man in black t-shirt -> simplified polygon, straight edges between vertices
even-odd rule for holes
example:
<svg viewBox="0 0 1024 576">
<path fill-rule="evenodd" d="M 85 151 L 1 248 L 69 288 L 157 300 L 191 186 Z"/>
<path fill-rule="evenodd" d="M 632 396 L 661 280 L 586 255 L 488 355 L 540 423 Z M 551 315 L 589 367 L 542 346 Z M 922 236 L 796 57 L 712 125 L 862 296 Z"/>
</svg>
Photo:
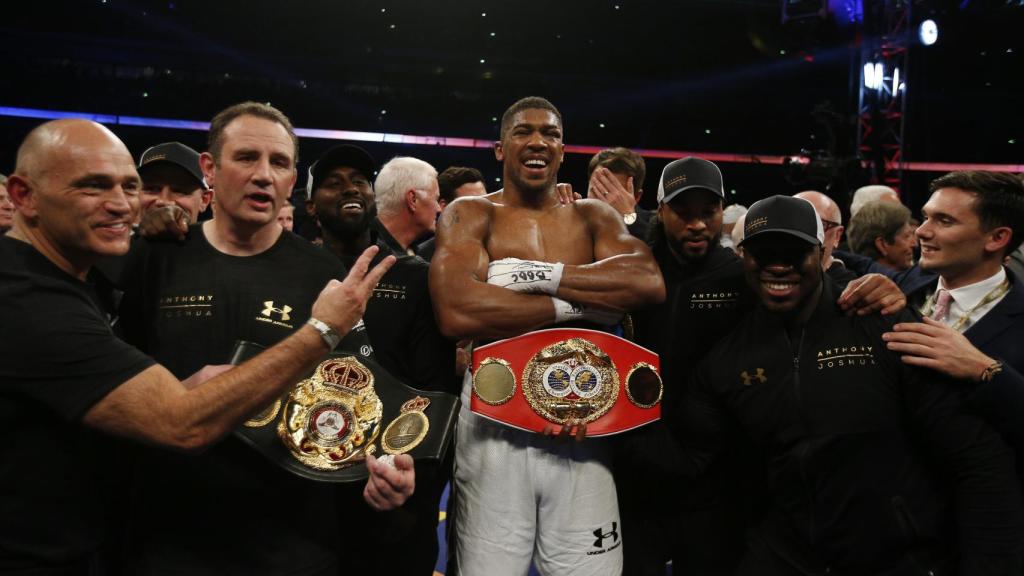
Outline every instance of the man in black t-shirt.
<svg viewBox="0 0 1024 576">
<path fill-rule="evenodd" d="M 211 123 L 208 151 L 200 157 L 206 180 L 216 190 L 217 216 L 192 228 L 182 244 L 142 241 L 132 256 L 124 306 L 125 335 L 176 373 L 188 373 L 196 366 L 227 361 L 238 339 L 270 347 L 305 324 L 320 284 L 344 274 L 344 269 L 334 257 L 280 227 L 275 218 L 294 186 L 297 142 L 288 119 L 275 108 L 255 103 L 242 103 L 220 112 Z M 201 455 L 187 457 L 151 452 L 140 456 L 130 532 L 128 568 L 136 574 L 336 574 L 343 559 L 344 527 L 335 513 L 335 485 L 315 482 L 290 474 L 233 436 Z M 167 483 L 181 488 L 170 495 L 158 487 Z M 370 501 L 371 507 L 381 509 L 380 503 Z"/>
<path fill-rule="evenodd" d="M 7 185 L 17 209 L 12 231 L 0 240 L 0 348 L 4 353 L 0 376 L 0 494 L 0 573 L 73 575 L 103 572 L 97 553 L 104 543 L 107 510 L 103 498 L 108 470 L 104 436 L 92 432 L 96 430 L 189 452 L 212 444 L 282 392 L 302 374 L 312 368 L 328 348 L 316 328 L 304 326 L 282 342 L 239 368 L 207 367 L 182 381 L 145 355 L 116 338 L 111 331 L 112 295 L 91 268 L 100 258 L 124 254 L 129 245 L 131 224 L 138 212 L 140 181 L 128 149 L 107 129 L 90 121 L 69 119 L 46 123 L 30 132 L 18 150 L 17 166 Z M 344 283 L 330 282 L 313 305 L 313 315 L 335 332 L 346 333 L 359 319 L 373 286 L 389 264 L 366 273 L 373 252 L 366 255 Z M 399 471 L 375 463 L 366 496 L 381 508 L 399 505 L 412 489 L 411 462 L 396 462 Z M 174 491 L 181 487 L 162 484 L 163 490 Z"/>
<path fill-rule="evenodd" d="M 455 378 L 455 344 L 443 337 L 437 328 L 427 284 L 429 264 L 417 256 L 398 256 L 396 263 L 382 279 L 368 305 L 364 317 L 367 333 L 377 361 L 402 382 L 416 388 L 458 394 L 462 380 Z M 323 232 L 324 248 L 347 264 L 374 243 L 382 249 L 378 256 L 391 252 L 372 225 L 376 214 L 375 194 L 369 178 L 376 170 L 375 162 L 367 152 L 356 146 L 340 145 L 330 149 L 311 166 L 307 186 L 310 204 Z M 417 491 L 404 506 L 384 515 L 361 516 L 357 522 L 366 524 L 370 550 L 391 546 L 393 540 L 402 539 L 406 553 L 392 560 L 390 567 L 395 574 L 430 574 L 436 564 L 438 549 L 436 533 L 441 492 L 450 474 L 450 463 L 436 465 L 419 462 L 417 468 Z M 360 568 L 373 571 L 376 567 L 377 554 L 369 553 L 370 565 Z"/>
</svg>

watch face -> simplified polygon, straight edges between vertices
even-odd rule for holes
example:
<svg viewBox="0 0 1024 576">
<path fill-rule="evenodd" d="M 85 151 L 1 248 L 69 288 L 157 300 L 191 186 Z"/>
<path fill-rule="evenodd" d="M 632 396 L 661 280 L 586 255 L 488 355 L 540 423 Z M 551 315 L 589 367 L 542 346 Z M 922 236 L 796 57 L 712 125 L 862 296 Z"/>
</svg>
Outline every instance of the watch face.
<svg viewBox="0 0 1024 576">
<path fill-rule="evenodd" d="M 629 213 L 624 215 L 623 219 L 626 225 L 631 225 L 635 223 L 637 219 L 637 215 L 634 211 L 633 213 Z"/>
</svg>

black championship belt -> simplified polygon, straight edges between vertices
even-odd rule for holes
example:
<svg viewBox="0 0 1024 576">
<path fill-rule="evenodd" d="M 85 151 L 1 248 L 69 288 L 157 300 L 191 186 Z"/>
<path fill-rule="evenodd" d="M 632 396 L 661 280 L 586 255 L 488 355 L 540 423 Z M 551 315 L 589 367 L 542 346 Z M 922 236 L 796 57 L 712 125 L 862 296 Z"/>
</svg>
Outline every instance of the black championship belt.
<svg viewBox="0 0 1024 576">
<path fill-rule="evenodd" d="M 407 453 L 416 460 L 442 460 L 453 438 L 454 426 L 459 407 L 459 398 L 446 393 L 417 390 L 398 381 L 372 359 L 372 349 L 357 338 L 344 338 L 339 346 L 360 350 L 356 353 L 337 350 L 329 354 L 286 394 L 252 417 L 234 434 L 278 465 L 295 474 L 312 480 L 328 482 L 362 482 L 369 476 L 364 460 L 367 452 L 376 456 Z M 229 363 L 237 365 L 263 351 L 263 345 L 238 340 Z"/>
</svg>

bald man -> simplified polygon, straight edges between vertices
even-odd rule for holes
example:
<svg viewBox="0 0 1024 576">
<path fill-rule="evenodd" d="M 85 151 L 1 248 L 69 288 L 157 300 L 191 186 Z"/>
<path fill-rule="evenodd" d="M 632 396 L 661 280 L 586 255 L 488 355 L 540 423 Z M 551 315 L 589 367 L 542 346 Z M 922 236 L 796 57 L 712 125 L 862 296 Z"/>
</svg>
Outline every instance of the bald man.
<svg viewBox="0 0 1024 576">
<path fill-rule="evenodd" d="M 832 253 L 838 246 L 845 229 L 842 223 L 842 216 L 840 208 L 829 196 L 817 191 L 810 190 L 797 193 L 794 197 L 804 199 L 811 203 L 822 222 L 824 234 L 822 265 L 824 270 L 828 271 L 834 265 L 842 266 L 841 262 L 834 260 Z"/>
<path fill-rule="evenodd" d="M 0 497 L 0 573 L 80 575 L 103 573 L 98 556 L 106 535 L 104 489 L 114 472 L 104 466 L 108 434 L 183 451 L 195 451 L 212 444 L 276 398 L 318 362 L 329 348 L 317 329 L 308 325 L 238 368 L 208 366 L 183 381 L 112 334 L 111 292 L 92 268 L 99 258 L 123 255 L 129 248 L 132 223 L 138 213 L 141 182 L 129 151 L 113 133 L 97 123 L 69 118 L 47 123 L 32 130 L 18 150 L 16 172 L 8 179 L 8 189 L 16 210 L 12 231 L 0 240 L 0 283 L 4 295 L 0 300 L 0 348 L 5 352 L 0 368 Z M 344 282 L 330 281 L 313 306 L 313 315 L 340 335 L 347 333 L 362 315 L 374 285 L 394 260 L 390 258 L 368 272 L 373 247 L 362 256 Z M 400 505 L 411 480 L 384 464 L 371 461 L 367 489 L 375 498 L 384 494 L 388 507 Z"/>
</svg>

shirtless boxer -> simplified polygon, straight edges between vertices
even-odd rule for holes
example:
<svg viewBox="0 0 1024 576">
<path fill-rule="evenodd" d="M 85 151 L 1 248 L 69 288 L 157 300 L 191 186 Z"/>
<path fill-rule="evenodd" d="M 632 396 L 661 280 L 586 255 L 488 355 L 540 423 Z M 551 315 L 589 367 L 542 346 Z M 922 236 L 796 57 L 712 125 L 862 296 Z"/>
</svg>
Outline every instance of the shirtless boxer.
<svg viewBox="0 0 1024 576">
<path fill-rule="evenodd" d="M 514 103 L 501 118 L 501 140 L 495 144 L 496 160 L 503 162 L 504 190 L 484 197 L 459 198 L 447 207 L 437 228 L 437 248 L 430 270 L 430 286 L 441 331 L 452 339 L 491 339 L 515 336 L 540 328 L 572 321 L 606 326 L 615 323 L 624 312 L 664 300 L 663 279 L 647 247 L 628 233 L 620 215 L 607 204 L 591 199 L 563 205 L 556 191 L 556 176 L 563 157 L 562 120 L 556 108 L 544 98 L 529 97 Z M 552 575 L 618 575 L 622 569 L 621 538 L 616 497 L 604 441 L 566 442 L 487 421 L 469 411 L 469 379 L 467 374 L 457 438 L 455 481 L 455 569 L 457 574 L 524 575 L 532 560 L 542 573 Z"/>
</svg>

